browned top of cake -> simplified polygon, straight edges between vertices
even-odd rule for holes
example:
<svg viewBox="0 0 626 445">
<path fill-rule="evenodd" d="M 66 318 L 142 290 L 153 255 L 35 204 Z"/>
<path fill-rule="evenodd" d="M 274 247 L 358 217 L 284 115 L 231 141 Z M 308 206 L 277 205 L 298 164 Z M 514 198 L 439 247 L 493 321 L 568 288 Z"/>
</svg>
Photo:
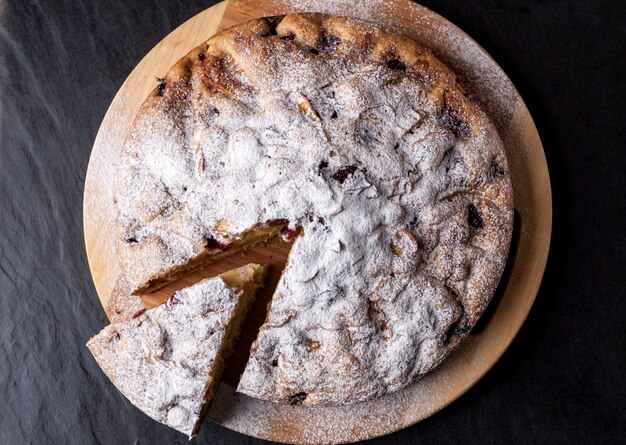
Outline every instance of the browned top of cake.
<svg viewBox="0 0 626 445">
<path fill-rule="evenodd" d="M 300 231 L 238 390 L 265 400 L 309 404 L 342 404 L 363 400 L 397 390 L 436 366 L 474 325 L 494 292 L 506 259 L 512 227 L 512 190 L 501 140 L 483 110 L 463 92 L 451 70 L 417 42 L 370 23 L 316 14 L 298 14 L 249 21 L 219 33 L 178 61 L 144 103 L 125 146 L 116 188 L 120 256 L 128 279 L 134 288 L 217 247 L 220 252 L 248 231 L 280 222 Z"/>
</svg>

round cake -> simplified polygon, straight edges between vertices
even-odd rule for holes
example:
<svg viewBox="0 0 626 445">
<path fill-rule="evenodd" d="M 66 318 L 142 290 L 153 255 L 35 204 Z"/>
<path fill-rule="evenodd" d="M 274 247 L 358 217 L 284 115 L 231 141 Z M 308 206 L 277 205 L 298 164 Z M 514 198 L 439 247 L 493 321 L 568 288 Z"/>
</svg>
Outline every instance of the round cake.
<svg viewBox="0 0 626 445">
<path fill-rule="evenodd" d="M 134 293 L 148 292 L 197 268 L 280 234 L 294 243 L 237 391 L 267 401 L 307 405 L 340 405 L 366 400 L 397 390 L 418 379 L 441 362 L 478 321 L 495 290 L 506 262 L 513 222 L 512 187 L 502 142 L 486 114 L 458 83 L 455 74 L 425 48 L 409 38 L 370 23 L 318 14 L 298 14 L 253 20 L 222 31 L 183 57 L 158 84 L 140 109 L 121 156 L 115 190 L 117 250 L 127 280 Z"/>
</svg>

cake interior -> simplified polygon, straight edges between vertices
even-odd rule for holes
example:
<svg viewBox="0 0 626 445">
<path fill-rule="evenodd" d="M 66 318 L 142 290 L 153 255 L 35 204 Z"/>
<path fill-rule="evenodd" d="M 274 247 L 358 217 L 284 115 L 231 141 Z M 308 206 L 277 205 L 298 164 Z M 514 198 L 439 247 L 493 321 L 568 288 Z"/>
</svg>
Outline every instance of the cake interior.
<svg viewBox="0 0 626 445">
<path fill-rule="evenodd" d="M 213 248 L 206 248 L 198 255 L 182 266 L 177 266 L 170 269 L 164 273 L 152 278 L 133 292 L 135 295 L 149 293 L 153 292 L 175 281 L 204 267 L 217 262 L 227 257 L 243 251 L 262 242 L 266 242 L 280 233 L 284 226 L 271 226 L 269 227 L 254 228 L 244 233 L 237 239 L 230 243 L 226 249 L 215 251 L 219 249 Z"/>
<path fill-rule="evenodd" d="M 210 379 L 205 392 L 204 405 L 199 418 L 194 427 L 190 436 L 193 437 L 197 434 L 206 416 L 226 365 L 240 332 L 247 313 L 254 300 L 256 292 L 263 284 L 264 277 L 266 272 L 266 266 L 255 264 L 250 264 L 228 271 L 220 275 L 221 278 L 228 287 L 240 290 L 241 292 L 233 317 L 228 325 L 226 333 L 216 357 L 213 367 L 210 374 Z"/>
</svg>

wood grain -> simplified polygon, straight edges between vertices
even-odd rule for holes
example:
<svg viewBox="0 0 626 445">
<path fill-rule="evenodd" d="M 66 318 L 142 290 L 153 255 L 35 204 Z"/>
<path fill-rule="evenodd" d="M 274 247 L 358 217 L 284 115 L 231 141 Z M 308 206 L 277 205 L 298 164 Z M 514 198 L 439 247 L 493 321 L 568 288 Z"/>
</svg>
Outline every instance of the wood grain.
<svg viewBox="0 0 626 445">
<path fill-rule="evenodd" d="M 213 420 L 239 432 L 265 439 L 291 443 L 329 443 L 350 442 L 379 436 L 408 426 L 434 413 L 458 398 L 489 370 L 513 340 L 530 310 L 542 278 L 549 248 L 552 219 L 550 182 L 543 149 L 533 121 L 525 105 L 509 79 L 485 51 L 457 27 L 425 8 L 407 0 L 388 1 L 376 8 L 354 8 L 354 2 L 335 1 L 318 4 L 321 12 L 334 12 L 383 23 L 424 43 L 455 69 L 493 119 L 505 143 L 514 187 L 514 196 L 517 215 L 516 236 L 503 281 L 483 320 L 455 353 L 434 371 L 418 382 L 396 393 L 371 401 L 345 407 L 325 408 L 292 407 L 261 402 L 235 393 L 234 388 L 247 359 L 249 347 L 265 315 L 265 305 L 285 263 L 290 246 L 278 241 L 256 247 L 196 273 L 144 299 L 147 305 L 156 306 L 180 287 L 252 261 L 271 265 L 269 283 L 259 296 L 209 414 Z M 166 37 L 148 53 L 127 78 L 114 99 L 102 123 L 93 148 L 86 179 L 84 201 L 84 225 L 87 254 L 95 286 L 104 308 L 121 274 L 110 229 L 113 219 L 113 186 L 116 160 L 133 118 L 142 102 L 156 83 L 155 78 L 164 74 L 181 57 L 220 29 L 254 17 L 292 12 L 293 4 L 283 0 L 229 0 L 221 3 L 195 16 Z"/>
</svg>

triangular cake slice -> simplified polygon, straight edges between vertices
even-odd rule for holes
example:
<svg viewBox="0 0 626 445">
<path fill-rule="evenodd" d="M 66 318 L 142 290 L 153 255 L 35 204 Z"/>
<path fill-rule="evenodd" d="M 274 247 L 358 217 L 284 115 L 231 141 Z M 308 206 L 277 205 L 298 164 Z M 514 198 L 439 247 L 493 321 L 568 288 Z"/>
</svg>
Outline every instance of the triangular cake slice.
<svg viewBox="0 0 626 445">
<path fill-rule="evenodd" d="M 265 266 L 250 264 L 227 272 L 217 277 L 204 280 L 177 292 L 163 305 L 140 313 L 130 320 L 109 325 L 86 344 L 104 372 L 120 391 L 137 407 L 154 419 L 192 437 L 197 434 L 215 391 L 247 310 L 253 301 L 256 289 L 260 287 L 265 273 Z"/>
</svg>

